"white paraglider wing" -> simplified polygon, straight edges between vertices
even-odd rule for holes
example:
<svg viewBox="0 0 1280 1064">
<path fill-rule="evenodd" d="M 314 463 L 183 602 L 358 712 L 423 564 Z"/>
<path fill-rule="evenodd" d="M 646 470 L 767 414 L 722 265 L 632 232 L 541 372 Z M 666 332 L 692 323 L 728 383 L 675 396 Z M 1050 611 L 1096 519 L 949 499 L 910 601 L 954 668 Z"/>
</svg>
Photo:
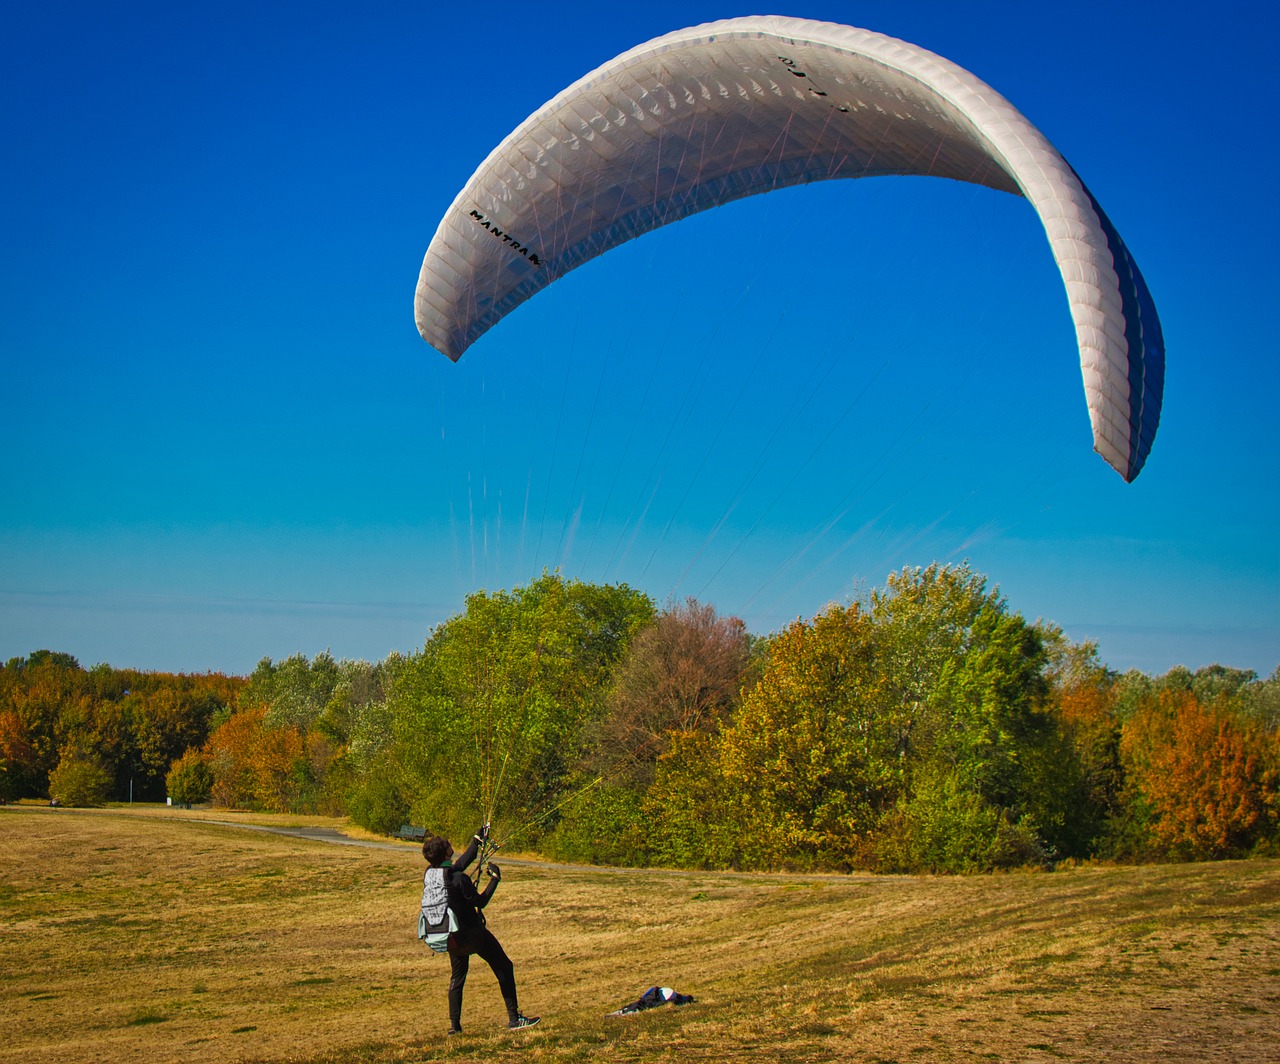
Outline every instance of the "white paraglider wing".
<svg viewBox="0 0 1280 1064">
<path fill-rule="evenodd" d="M 757 193 L 819 180 L 887 175 L 929 175 L 971 182 L 1025 196 L 1040 216 L 1064 281 L 1076 330 L 1096 450 L 1128 481 L 1141 471 L 1159 423 L 1165 358 L 1159 322 L 1146 285 L 1115 229 L 1069 165 L 1038 131 L 995 91 L 954 63 L 899 40 L 846 26 L 779 17 L 750 17 L 712 23 L 662 36 L 619 56 L 566 89 L 519 126 L 479 167 L 444 216 L 426 254 L 416 292 L 415 315 L 422 338 L 453 360 L 511 310 L 572 269 L 633 237 L 702 210 Z"/>
</svg>

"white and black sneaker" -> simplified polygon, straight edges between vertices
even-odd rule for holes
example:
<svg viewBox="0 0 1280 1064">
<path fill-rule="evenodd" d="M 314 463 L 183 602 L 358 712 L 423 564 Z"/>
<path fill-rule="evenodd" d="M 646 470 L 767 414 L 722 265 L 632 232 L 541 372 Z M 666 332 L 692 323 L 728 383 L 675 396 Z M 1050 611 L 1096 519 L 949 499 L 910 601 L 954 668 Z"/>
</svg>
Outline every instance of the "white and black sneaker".
<svg viewBox="0 0 1280 1064">
<path fill-rule="evenodd" d="M 518 1014 L 516 1018 L 509 1023 L 509 1028 L 513 1030 L 525 1029 L 534 1026 L 540 1022 L 540 1017 L 527 1017 L 522 1014 Z"/>
</svg>

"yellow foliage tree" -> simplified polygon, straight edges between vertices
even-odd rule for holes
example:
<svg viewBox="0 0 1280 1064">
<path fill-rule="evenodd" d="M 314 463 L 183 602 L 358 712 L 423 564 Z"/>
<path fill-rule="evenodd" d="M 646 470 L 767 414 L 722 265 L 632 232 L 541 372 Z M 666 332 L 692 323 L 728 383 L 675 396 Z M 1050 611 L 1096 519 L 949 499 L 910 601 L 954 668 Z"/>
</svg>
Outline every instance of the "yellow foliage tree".
<svg viewBox="0 0 1280 1064">
<path fill-rule="evenodd" d="M 873 665 L 873 628 L 868 618 L 855 606 L 830 608 L 811 622 L 796 622 L 772 642 L 769 667 L 729 723 L 715 736 L 675 735 L 670 754 L 661 761 L 648 801 L 652 810 L 696 809 L 706 817 L 705 828 L 668 822 L 659 833 L 669 835 L 670 857 L 690 857 L 673 851 L 690 848 L 689 836 L 707 835 L 709 863 L 761 867 L 853 866 L 878 818 L 884 789 L 886 719 L 874 711 L 883 702 L 880 675 Z M 733 825 L 732 836 L 709 825 Z"/>
</svg>

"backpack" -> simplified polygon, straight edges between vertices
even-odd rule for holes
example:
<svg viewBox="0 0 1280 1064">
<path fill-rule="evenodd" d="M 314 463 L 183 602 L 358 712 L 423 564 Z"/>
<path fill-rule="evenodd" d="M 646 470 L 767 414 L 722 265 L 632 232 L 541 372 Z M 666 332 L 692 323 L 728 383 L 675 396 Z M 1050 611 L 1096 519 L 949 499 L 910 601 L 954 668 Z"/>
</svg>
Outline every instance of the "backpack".
<svg viewBox="0 0 1280 1064">
<path fill-rule="evenodd" d="M 418 937 L 437 953 L 447 953 L 449 934 L 458 930 L 457 919 L 448 904 L 444 881 L 444 868 L 428 868 L 424 874 L 424 886 L 418 924 Z"/>
</svg>

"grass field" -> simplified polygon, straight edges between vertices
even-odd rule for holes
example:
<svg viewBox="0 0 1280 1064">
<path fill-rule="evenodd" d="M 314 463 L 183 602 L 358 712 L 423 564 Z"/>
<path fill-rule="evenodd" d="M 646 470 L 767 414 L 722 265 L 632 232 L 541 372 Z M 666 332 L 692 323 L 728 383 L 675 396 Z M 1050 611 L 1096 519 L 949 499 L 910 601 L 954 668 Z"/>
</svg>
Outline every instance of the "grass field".
<svg viewBox="0 0 1280 1064">
<path fill-rule="evenodd" d="M 235 815 L 143 808 L 82 811 L 0 807 L 0 1062 L 206 1061 L 381 1062 L 512 1060 L 877 1062 L 940 1061 L 1280 1061 L 1280 861 L 1126 867 L 964 878 L 779 876 L 563 869 L 508 861 L 489 921 L 516 964 L 523 1010 L 545 1018 L 533 1032 L 509 1033 L 494 979 L 482 961 L 472 963 L 461 1038 L 446 1038 L 448 962 L 418 944 L 415 933 L 422 860 L 415 847 L 366 848 L 291 838 L 203 822 Z M 697 996 L 696 1003 L 620 1019 L 604 1016 L 657 983 Z M 321 818 L 239 817 L 246 822 L 344 826 Z"/>
</svg>

